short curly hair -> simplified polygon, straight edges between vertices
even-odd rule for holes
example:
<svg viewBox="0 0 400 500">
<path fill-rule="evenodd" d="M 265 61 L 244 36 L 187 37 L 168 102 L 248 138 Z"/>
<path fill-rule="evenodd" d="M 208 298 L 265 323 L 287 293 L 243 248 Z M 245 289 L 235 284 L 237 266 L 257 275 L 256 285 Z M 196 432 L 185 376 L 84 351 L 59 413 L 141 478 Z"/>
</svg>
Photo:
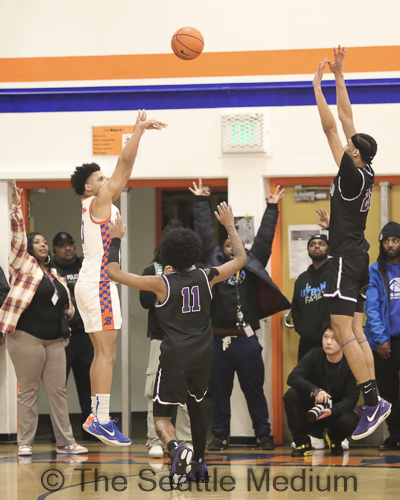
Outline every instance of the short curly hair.
<svg viewBox="0 0 400 500">
<path fill-rule="evenodd" d="M 178 228 L 170 231 L 164 235 L 161 241 L 159 249 L 162 260 L 165 265 L 171 266 L 178 271 L 183 271 L 189 268 L 200 260 L 201 255 L 202 243 L 200 238 L 195 232 L 188 228 Z"/>
<path fill-rule="evenodd" d="M 82 166 L 76 167 L 74 172 L 71 176 L 70 181 L 71 187 L 75 190 L 76 194 L 81 196 L 85 194 L 85 185 L 89 177 L 95 172 L 100 170 L 100 166 L 95 163 L 84 163 Z"/>
</svg>

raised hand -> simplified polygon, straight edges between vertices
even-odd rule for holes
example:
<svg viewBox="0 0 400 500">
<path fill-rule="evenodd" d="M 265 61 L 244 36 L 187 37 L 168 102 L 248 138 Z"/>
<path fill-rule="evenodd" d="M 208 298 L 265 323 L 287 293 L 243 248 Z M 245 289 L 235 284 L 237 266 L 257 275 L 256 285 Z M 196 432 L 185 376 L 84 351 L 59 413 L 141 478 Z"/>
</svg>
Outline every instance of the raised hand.
<svg viewBox="0 0 400 500">
<path fill-rule="evenodd" d="M 135 125 L 137 128 L 141 128 L 143 132 L 146 130 L 157 129 L 155 130 L 160 130 L 168 126 L 164 123 L 153 119 L 147 119 Z"/>
<path fill-rule="evenodd" d="M 268 204 L 277 204 L 284 196 L 284 189 L 281 190 L 279 185 L 278 184 L 276 188 L 274 194 L 270 193 L 267 195 L 266 200 Z"/>
<path fill-rule="evenodd" d="M 334 48 L 334 62 L 332 63 L 331 61 L 327 60 L 327 62 L 332 73 L 337 74 L 342 74 L 343 72 L 343 62 L 347 51 L 348 50 L 343 47 L 342 49 L 340 45 L 339 44 L 338 49 Z"/>
<path fill-rule="evenodd" d="M 15 180 L 13 180 L 12 183 L 12 203 L 16 206 L 18 206 L 20 203 L 21 199 L 21 195 L 23 190 L 22 188 L 18 188 Z"/>
<path fill-rule="evenodd" d="M 214 212 L 215 215 L 219 222 L 227 228 L 229 226 L 234 226 L 234 217 L 232 209 L 232 207 L 225 202 L 223 202 L 217 206 L 217 211 Z"/>
<path fill-rule="evenodd" d="M 323 61 L 318 64 L 317 72 L 316 73 L 314 77 L 313 83 L 314 87 L 320 85 L 324 74 L 326 64 L 328 60 L 326 57 Z"/>
<path fill-rule="evenodd" d="M 122 225 L 122 222 L 121 217 L 117 217 L 114 223 L 110 222 L 109 228 L 110 234 L 110 238 L 117 238 L 115 237 L 122 239 L 125 233 L 126 229 L 126 224 Z"/>
<path fill-rule="evenodd" d="M 324 209 L 316 209 L 316 213 L 317 213 L 319 217 L 318 216 L 317 224 L 326 229 L 329 229 L 330 221 L 330 216 L 326 210 Z"/>
<path fill-rule="evenodd" d="M 197 186 L 196 182 L 193 182 L 193 188 L 191 187 L 189 187 L 189 189 L 194 195 L 199 196 L 210 196 L 211 192 L 207 189 L 203 188 L 202 183 L 202 179 L 199 179 L 199 185 Z"/>
</svg>

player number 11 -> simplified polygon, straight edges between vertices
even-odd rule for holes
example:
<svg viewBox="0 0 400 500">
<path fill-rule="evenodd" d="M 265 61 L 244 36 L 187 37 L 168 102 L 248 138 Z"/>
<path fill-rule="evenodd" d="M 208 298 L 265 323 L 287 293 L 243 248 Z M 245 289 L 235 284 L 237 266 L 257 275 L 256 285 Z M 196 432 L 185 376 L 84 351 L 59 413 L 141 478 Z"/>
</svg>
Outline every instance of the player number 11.
<svg viewBox="0 0 400 500">
<path fill-rule="evenodd" d="M 190 291 L 189 287 L 184 287 L 181 292 L 183 297 L 183 303 L 182 312 L 184 313 L 195 312 L 199 312 L 201 308 L 200 306 L 199 293 L 199 286 L 193 286 Z M 191 307 L 190 300 L 190 293 L 192 296 L 193 304 Z"/>
</svg>

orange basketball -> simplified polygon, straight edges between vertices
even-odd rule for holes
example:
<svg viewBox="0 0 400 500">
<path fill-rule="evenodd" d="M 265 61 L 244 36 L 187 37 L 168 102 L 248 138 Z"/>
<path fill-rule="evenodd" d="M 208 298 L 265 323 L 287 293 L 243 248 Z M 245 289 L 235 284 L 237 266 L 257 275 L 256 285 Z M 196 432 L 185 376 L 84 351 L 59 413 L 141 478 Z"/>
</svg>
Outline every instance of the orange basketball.
<svg viewBox="0 0 400 500">
<path fill-rule="evenodd" d="M 173 36 L 171 42 L 172 49 L 176 56 L 181 59 L 186 60 L 191 60 L 196 58 L 200 55 L 202 51 L 204 46 L 204 42 L 203 38 L 201 34 L 197 29 L 189 27 L 185 27 L 176 31 Z"/>
</svg>

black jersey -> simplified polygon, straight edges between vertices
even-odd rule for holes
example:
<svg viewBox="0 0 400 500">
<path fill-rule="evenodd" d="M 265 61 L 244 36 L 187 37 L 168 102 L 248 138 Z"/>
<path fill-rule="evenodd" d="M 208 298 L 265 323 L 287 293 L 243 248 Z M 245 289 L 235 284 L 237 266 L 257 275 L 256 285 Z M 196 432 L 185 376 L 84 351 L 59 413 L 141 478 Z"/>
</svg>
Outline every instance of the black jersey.
<svg viewBox="0 0 400 500">
<path fill-rule="evenodd" d="M 333 256 L 359 256 L 367 253 L 370 245 L 365 238 L 364 233 L 366 226 L 367 217 L 370 206 L 372 190 L 374 182 L 374 173 L 371 167 L 367 164 L 365 168 L 357 168 L 354 163 L 349 154 L 345 152 L 343 155 L 339 171 L 332 183 L 330 192 L 331 196 L 331 202 L 329 236 L 330 241 L 329 254 Z"/>
<path fill-rule="evenodd" d="M 187 273 L 175 273 L 162 276 L 167 286 L 167 299 L 161 304 L 156 304 L 157 317 L 164 332 L 164 339 L 161 345 L 160 366 L 181 371 L 196 370 L 202 366 L 206 357 L 211 357 L 213 346 L 213 335 L 211 325 L 210 310 L 212 295 L 209 279 L 205 271 L 201 269 L 193 268 Z"/>
</svg>

